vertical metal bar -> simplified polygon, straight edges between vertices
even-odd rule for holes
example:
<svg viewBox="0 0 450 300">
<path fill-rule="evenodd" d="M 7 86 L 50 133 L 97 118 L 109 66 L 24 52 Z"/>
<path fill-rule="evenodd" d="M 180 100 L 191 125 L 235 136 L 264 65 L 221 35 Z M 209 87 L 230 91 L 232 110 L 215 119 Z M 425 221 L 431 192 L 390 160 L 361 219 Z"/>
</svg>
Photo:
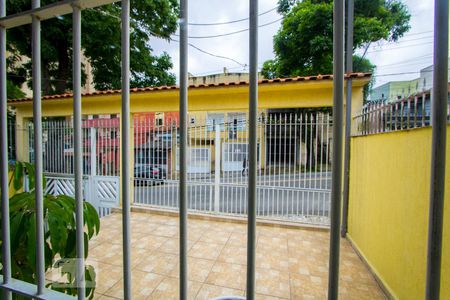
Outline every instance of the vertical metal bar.
<svg viewBox="0 0 450 300">
<path fill-rule="evenodd" d="M 417 126 L 417 110 L 418 98 L 416 95 L 414 98 L 414 128 L 418 127 Z"/>
<path fill-rule="evenodd" d="M 341 215 L 340 216 L 341 204 L 342 159 L 343 125 L 343 109 L 344 87 L 344 0 L 334 0 L 333 35 L 333 128 L 333 157 L 331 203 L 330 249 L 329 272 L 328 299 L 338 299 L 339 277 L 339 260 L 340 234 L 339 230 Z"/>
<path fill-rule="evenodd" d="M 249 37 L 250 77 L 249 81 L 250 87 L 249 112 L 249 142 L 248 151 L 249 155 L 248 182 L 248 229 L 247 252 L 247 299 L 251 300 L 255 299 L 255 270 L 256 242 L 256 190 L 257 168 L 257 121 L 258 99 L 258 72 L 257 67 L 258 55 L 258 0 L 250 0 L 250 17 L 249 22 L 250 26 Z"/>
<path fill-rule="evenodd" d="M 426 300 L 439 299 L 440 295 L 441 265 L 443 220 L 444 206 L 445 178 L 446 152 L 447 109 L 448 93 L 447 81 L 448 77 L 448 48 L 449 4 L 449 0 L 435 0 L 434 50 L 432 104 L 432 138 L 430 196 L 427 260 Z"/>
<path fill-rule="evenodd" d="M 344 175 L 343 198 L 342 220 L 341 231 L 341 236 L 345 237 L 347 232 L 348 222 L 347 224 L 348 214 L 349 190 L 350 162 L 350 149 L 351 137 L 352 115 L 352 79 L 350 75 L 353 71 L 353 41 L 354 19 L 354 0 L 347 0 L 347 24 L 346 47 L 346 69 L 348 75 L 347 84 L 346 100 L 345 131 L 344 160 Z"/>
<path fill-rule="evenodd" d="M 10 237 L 9 206 L 9 195 L 8 172 L 8 143 L 7 128 L 8 124 L 7 109 L 7 82 L 6 49 L 6 30 L 4 27 L 0 27 L 0 127 L 1 125 L 0 134 L 1 138 L 0 151 L 1 154 L 0 159 L 1 196 L 2 240 L 2 266 L 3 284 L 8 284 L 11 278 L 11 260 Z M 6 5 L 5 0 L 0 0 L 0 17 L 6 16 Z M 2 298 L 6 300 L 11 299 L 11 293 L 3 288 Z"/>
<path fill-rule="evenodd" d="M 221 138 L 220 125 L 215 125 L 215 142 L 214 140 L 215 148 L 215 170 L 214 175 L 215 173 L 214 180 L 214 209 L 210 209 L 216 212 L 219 212 L 220 208 L 220 177 L 221 173 L 220 168 L 220 160 L 221 142 Z"/>
<path fill-rule="evenodd" d="M 77 258 L 76 263 L 76 282 L 78 299 L 85 299 L 85 287 L 84 264 L 84 234 L 83 211 L 83 165 L 81 116 L 82 112 L 81 93 L 81 9 L 77 6 L 73 4 L 73 104 L 74 126 L 74 164 L 75 186 L 76 216 L 76 254 Z"/>
<path fill-rule="evenodd" d="M 187 211 L 187 186 L 186 182 L 187 178 L 186 152 L 187 148 L 187 116 L 188 94 L 188 8 L 188 0 L 180 0 L 180 85 L 180 105 L 179 109 L 180 119 L 180 162 L 179 166 L 180 170 L 179 195 L 180 225 L 179 231 L 180 239 L 180 268 L 179 272 L 180 276 L 179 300 L 186 300 L 188 296 L 188 277 L 187 250 L 188 237 L 187 234 L 187 220 L 188 216 Z"/>
<path fill-rule="evenodd" d="M 130 138 L 129 134 L 130 124 L 130 101 L 129 92 L 130 70 L 130 0 L 122 0 L 121 15 L 122 28 L 121 45 L 121 54 L 122 66 L 121 70 L 122 82 L 122 106 L 121 110 L 122 124 L 121 140 L 122 150 L 122 216 L 123 238 L 123 289 L 124 299 L 129 300 L 132 294 L 131 277 L 131 248 L 130 215 L 130 180 L 131 176 L 129 163 L 130 163 L 129 151 L 130 145 Z"/>
<path fill-rule="evenodd" d="M 33 109 L 34 131 L 34 139 L 35 145 L 34 149 L 35 161 L 35 195 L 36 217 L 36 261 L 37 283 L 37 294 L 39 295 L 43 294 L 45 287 L 45 273 L 44 250 L 44 227 L 43 220 L 44 216 L 43 207 L 43 165 L 42 142 L 42 125 L 41 102 L 41 43 L 40 38 L 41 24 L 39 19 L 35 15 L 32 18 L 32 61 Z M 40 7 L 40 0 L 32 0 L 32 7 L 34 9 Z"/>
<path fill-rule="evenodd" d="M 426 109 L 425 104 L 426 106 L 426 96 L 424 92 L 422 95 L 422 116 L 421 120 L 422 122 L 422 126 L 420 127 L 425 127 L 426 123 L 425 124 Z"/>
</svg>

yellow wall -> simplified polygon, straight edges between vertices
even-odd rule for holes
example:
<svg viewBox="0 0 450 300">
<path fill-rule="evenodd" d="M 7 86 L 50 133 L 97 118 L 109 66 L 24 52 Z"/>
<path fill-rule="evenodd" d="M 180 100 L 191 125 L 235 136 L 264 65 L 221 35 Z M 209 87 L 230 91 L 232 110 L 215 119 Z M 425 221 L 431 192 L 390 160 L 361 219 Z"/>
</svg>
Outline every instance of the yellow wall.
<svg viewBox="0 0 450 300">
<path fill-rule="evenodd" d="M 423 299 L 425 294 L 429 194 L 431 145 L 431 128 L 412 130 L 352 138 L 351 151 L 349 220 L 349 237 L 393 296 L 397 299 Z M 448 154 L 446 166 L 447 171 L 446 182 L 443 259 L 442 264 L 441 299 L 450 299 L 450 157 Z M 450 154 L 450 125 L 447 129 L 447 153 Z"/>
</svg>

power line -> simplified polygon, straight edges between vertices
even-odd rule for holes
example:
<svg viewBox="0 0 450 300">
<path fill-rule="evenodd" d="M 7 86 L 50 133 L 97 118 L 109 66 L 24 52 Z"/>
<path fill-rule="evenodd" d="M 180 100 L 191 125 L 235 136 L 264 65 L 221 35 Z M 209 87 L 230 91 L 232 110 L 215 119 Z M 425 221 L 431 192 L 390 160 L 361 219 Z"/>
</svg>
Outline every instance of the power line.
<svg viewBox="0 0 450 300">
<path fill-rule="evenodd" d="M 237 64 L 244 67 L 248 65 L 247 64 L 243 64 L 236 60 L 232 58 L 224 56 L 214 54 L 202 49 L 195 45 L 190 43 L 188 43 L 188 45 L 197 50 L 205 54 L 215 57 L 232 61 Z M 100 10 L 99 12 L 110 16 L 116 18 L 121 19 L 116 16 L 110 14 L 106 12 Z M 157 38 L 166 39 L 160 37 L 155 33 L 151 31 L 149 32 L 152 34 Z M 177 39 L 169 38 L 169 40 L 180 43 L 179 42 Z"/>
<path fill-rule="evenodd" d="M 366 53 L 372 53 L 386 51 L 399 49 L 419 46 L 431 44 L 433 44 L 433 42 L 425 42 L 427 43 L 423 43 L 410 45 L 403 46 L 390 48 L 385 49 L 381 49 L 369 51 Z"/>
<path fill-rule="evenodd" d="M 389 73 L 383 74 L 379 74 L 371 75 L 374 77 L 394 76 L 403 75 L 408 75 L 422 73 L 429 73 L 433 72 L 433 69 L 431 69 L 429 70 L 415 71 L 407 72 Z"/>
<path fill-rule="evenodd" d="M 246 68 L 247 64 L 244 64 L 232 58 L 224 56 L 214 54 L 202 49 L 195 45 L 191 43 L 188 43 L 188 45 L 197 50 L 205 54 L 218 58 L 229 60 L 234 62 L 239 65 Z M 180 43 L 179 42 L 179 41 L 175 39 L 171 38 L 169 39 L 172 41 Z"/>
<path fill-rule="evenodd" d="M 395 42 L 392 42 L 386 41 L 382 43 L 374 45 L 376 46 L 374 47 L 380 47 L 396 45 L 410 42 L 415 41 L 421 40 L 425 40 L 435 37 L 433 36 L 425 36 L 423 37 L 416 38 L 410 39 L 402 39 Z"/>
<path fill-rule="evenodd" d="M 412 36 L 424 34 L 429 33 L 433 33 L 433 30 L 429 30 L 431 31 L 426 31 L 414 33 L 406 33 L 405 36 Z"/>
<path fill-rule="evenodd" d="M 236 20 L 223 22 L 209 23 L 188 23 L 188 25 L 195 26 L 211 26 L 224 25 L 236 23 L 244 21 L 249 20 L 248 16 L 247 18 L 238 19 Z M 275 7 L 271 9 L 259 14 L 258 16 L 261 16 L 273 11 L 277 9 L 279 7 Z"/>
<path fill-rule="evenodd" d="M 203 39 L 214 38 L 232 35 L 244 32 L 249 31 L 249 28 L 245 28 L 247 29 L 244 29 L 236 31 L 223 34 L 214 35 L 206 36 L 190 36 L 187 38 L 196 39 Z M 259 28 L 267 26 L 275 23 L 283 19 L 283 18 L 284 17 L 280 18 L 271 22 L 260 25 Z M 174 36 L 178 36 L 180 35 L 174 34 Z"/>
<path fill-rule="evenodd" d="M 416 60 L 421 60 L 428 59 L 432 57 L 432 54 L 426 54 L 426 55 L 415 57 L 405 60 L 389 64 L 381 65 L 377 65 L 377 67 L 387 67 L 396 65 L 407 64 L 413 63 Z"/>
</svg>

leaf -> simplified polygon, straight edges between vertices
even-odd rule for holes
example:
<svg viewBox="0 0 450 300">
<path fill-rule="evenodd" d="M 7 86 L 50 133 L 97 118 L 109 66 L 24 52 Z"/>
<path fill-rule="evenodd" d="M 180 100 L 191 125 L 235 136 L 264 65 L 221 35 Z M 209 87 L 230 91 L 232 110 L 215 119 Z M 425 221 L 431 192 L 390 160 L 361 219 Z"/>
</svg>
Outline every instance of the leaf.
<svg viewBox="0 0 450 300">
<path fill-rule="evenodd" d="M 64 256 L 68 258 L 71 257 L 71 258 L 76 257 L 76 230 L 69 230 L 68 232 L 68 236 L 65 249 L 64 250 Z"/>
<path fill-rule="evenodd" d="M 23 166 L 21 162 L 17 161 L 16 160 L 14 171 L 14 177 L 13 184 L 14 188 L 16 191 L 20 190 L 23 186 Z"/>
<path fill-rule="evenodd" d="M 27 246 L 26 253 L 26 257 L 28 261 L 28 266 L 32 269 L 34 274 L 36 271 L 36 216 L 35 214 L 31 214 L 29 219 L 28 222 L 27 239 L 26 248 Z"/>
<path fill-rule="evenodd" d="M 87 234 L 85 232 L 84 235 L 84 259 L 87 259 L 89 251 L 89 238 Z"/>
<path fill-rule="evenodd" d="M 96 275 L 94 267 L 90 265 L 85 265 L 85 271 L 86 287 L 86 291 L 85 293 L 87 298 L 89 299 L 93 299 L 96 285 Z"/>
<path fill-rule="evenodd" d="M 100 230 L 100 219 L 97 210 L 89 203 L 85 201 L 84 203 L 85 209 L 84 208 L 85 214 L 85 222 L 88 221 L 91 223 L 86 225 L 89 227 L 91 226 L 95 227 L 95 232 L 98 236 L 98 234 Z M 88 237 L 92 238 L 93 234 Z"/>
<path fill-rule="evenodd" d="M 26 211 L 32 209 L 34 206 L 34 193 L 23 192 L 15 195 L 9 199 L 10 207 L 10 213 L 14 213 L 18 211 Z"/>
<path fill-rule="evenodd" d="M 14 253 L 19 245 L 21 240 L 25 239 L 24 238 L 23 234 L 25 233 L 24 230 L 24 218 L 24 213 L 22 212 L 18 212 L 13 215 L 10 219 L 10 225 L 11 247 L 11 252 Z"/>
</svg>

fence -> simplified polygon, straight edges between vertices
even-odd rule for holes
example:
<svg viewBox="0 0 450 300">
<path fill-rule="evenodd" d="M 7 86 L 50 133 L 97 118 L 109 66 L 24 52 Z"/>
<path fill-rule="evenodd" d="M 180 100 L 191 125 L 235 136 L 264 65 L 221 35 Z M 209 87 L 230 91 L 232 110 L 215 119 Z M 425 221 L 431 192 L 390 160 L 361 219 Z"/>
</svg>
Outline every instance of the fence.
<svg viewBox="0 0 450 300">
<path fill-rule="evenodd" d="M 373 101 L 366 104 L 363 108 L 360 113 L 353 117 L 356 122 L 356 131 L 353 135 L 364 135 L 410 129 L 423 127 L 431 125 L 431 100 L 430 92 L 425 92 L 421 94 L 409 97 L 394 102 L 378 101 Z M 450 122 L 450 97 L 448 101 L 447 116 L 448 122 Z"/>
<path fill-rule="evenodd" d="M 327 113 L 309 112 L 305 113 L 277 113 L 261 114 L 258 119 L 257 152 L 257 216 L 265 218 L 273 218 L 319 224 L 329 224 L 331 168 L 331 116 Z M 227 123 L 221 119 L 220 124 L 209 120 L 194 122 L 188 126 L 187 170 L 188 208 L 194 211 L 235 215 L 247 215 L 248 157 L 248 124 L 244 116 Z M 134 133 L 134 204 L 155 206 L 173 209 L 178 208 L 179 174 L 179 126 L 177 117 L 160 124 L 151 118 L 141 116 L 133 121 Z M 107 119 L 82 120 L 82 133 L 84 198 L 96 206 L 101 215 L 108 214 L 110 208 L 119 204 L 120 147 L 119 118 Z M 56 195 L 61 194 L 74 195 L 75 190 L 73 174 L 73 124 L 71 120 L 61 118 L 43 121 L 43 169 L 47 178 L 47 192 Z M 29 155 L 30 161 L 34 161 L 33 123 L 29 122 L 25 134 L 28 138 Z"/>
<path fill-rule="evenodd" d="M 84 198 L 96 207 L 100 217 L 109 214 L 111 208 L 119 205 L 120 179 L 120 135 L 119 118 L 112 119 L 87 119 L 82 121 L 83 191 Z M 64 118 L 45 120 L 42 124 L 42 136 L 43 170 L 47 180 L 46 193 L 57 195 L 62 194 L 75 196 L 74 161 L 74 143 L 73 124 L 72 120 Z M 28 122 L 26 133 L 28 139 L 29 161 L 34 163 L 34 122 Z"/>
<path fill-rule="evenodd" d="M 270 113 L 259 117 L 257 127 L 257 215 L 261 217 L 285 219 L 312 223 L 329 224 L 331 166 L 331 118 L 329 113 L 309 113 Z M 188 208 L 192 210 L 224 214 L 245 215 L 247 211 L 248 157 L 248 123 L 245 118 L 237 121 L 217 123 L 208 120 L 203 124 L 190 124 L 188 131 L 187 166 L 187 184 Z M 150 205 L 169 208 L 178 208 L 179 158 L 179 122 L 175 119 L 162 126 L 155 126 L 152 122 L 134 120 L 135 163 L 134 168 L 134 203 L 140 205 Z"/>
</svg>

